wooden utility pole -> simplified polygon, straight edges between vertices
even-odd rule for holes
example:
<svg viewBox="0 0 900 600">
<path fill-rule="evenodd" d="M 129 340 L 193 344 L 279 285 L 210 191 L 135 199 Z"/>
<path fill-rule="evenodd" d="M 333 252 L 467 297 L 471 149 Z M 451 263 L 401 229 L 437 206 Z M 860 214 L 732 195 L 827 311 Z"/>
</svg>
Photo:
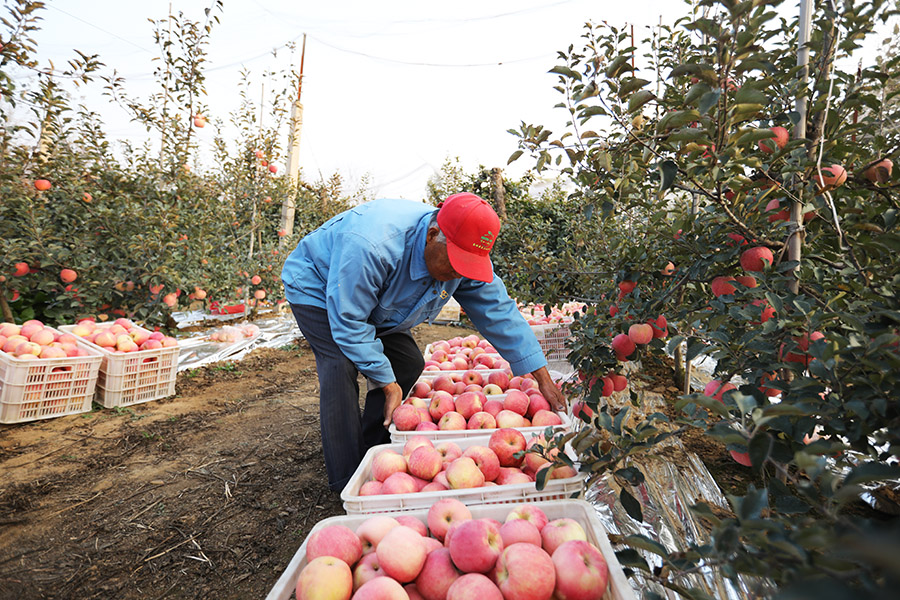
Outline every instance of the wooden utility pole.
<svg viewBox="0 0 900 600">
<path fill-rule="evenodd" d="M 809 51 L 808 44 L 810 39 L 812 11 L 812 0 L 801 0 L 800 5 L 798 48 L 799 86 L 795 108 L 799 120 L 793 131 L 795 139 L 806 139 L 808 81 L 809 77 Z M 802 229 L 803 217 L 802 213 L 803 203 L 802 192 L 798 192 L 791 201 L 789 234 L 787 252 L 789 261 L 800 262 L 803 238 Z M 790 291 L 795 294 L 799 292 L 799 272 L 795 268 L 793 280 L 789 284 Z M 794 189 L 800 189 L 796 185 Z"/>
<path fill-rule="evenodd" d="M 494 167 L 491 172 L 492 178 L 493 196 L 494 204 L 501 222 L 506 221 L 505 191 L 503 182 L 502 171 L 500 168 Z"/>
<path fill-rule="evenodd" d="M 288 147 L 288 174 L 292 187 L 292 193 L 286 195 L 282 202 L 281 223 L 281 230 L 286 234 L 280 239 L 283 247 L 293 232 L 296 205 L 295 200 L 299 177 L 299 148 L 303 118 L 303 106 L 301 102 L 302 85 L 305 56 L 306 34 L 303 34 L 300 71 L 298 81 L 298 91 L 297 96 L 292 106 Z"/>
</svg>

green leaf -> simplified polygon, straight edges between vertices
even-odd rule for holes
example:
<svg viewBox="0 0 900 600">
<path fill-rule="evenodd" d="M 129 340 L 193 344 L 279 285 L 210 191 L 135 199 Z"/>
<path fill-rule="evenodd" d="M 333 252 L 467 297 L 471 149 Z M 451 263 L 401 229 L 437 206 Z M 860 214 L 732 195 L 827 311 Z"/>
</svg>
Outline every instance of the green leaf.
<svg viewBox="0 0 900 600">
<path fill-rule="evenodd" d="M 605 72 L 606 76 L 610 78 L 617 77 L 624 70 L 625 70 L 631 67 L 627 64 L 630 58 L 628 55 L 620 55 L 613 60 L 607 68 Z"/>
<path fill-rule="evenodd" d="M 651 82 L 642 78 L 630 77 L 622 80 L 619 88 L 618 95 L 619 98 L 623 98 L 630 93 L 637 90 Z"/>
<path fill-rule="evenodd" d="M 698 108 L 700 115 L 706 114 L 711 108 L 717 104 L 721 93 L 721 89 L 716 89 L 704 94 L 701 98 Z"/>
<path fill-rule="evenodd" d="M 658 556 L 667 557 L 669 553 L 662 544 L 643 535 L 636 534 L 623 537 L 623 542 L 632 547 L 647 551 Z"/>
<path fill-rule="evenodd" d="M 657 131 L 664 131 L 667 129 L 675 129 L 699 120 L 701 114 L 696 110 L 691 109 L 689 110 L 674 111 L 667 114 L 657 123 Z"/>
<path fill-rule="evenodd" d="M 582 77 L 580 74 L 565 66 L 554 66 L 549 72 L 565 76 L 569 78 L 574 79 L 580 81 Z"/>
<path fill-rule="evenodd" d="M 645 90 L 640 90 L 630 97 L 627 109 L 629 113 L 635 112 L 648 102 L 656 97 L 652 92 Z"/>
<path fill-rule="evenodd" d="M 523 152 L 522 150 L 516 150 L 509 158 L 507 164 L 510 164 L 522 156 Z"/>
<path fill-rule="evenodd" d="M 863 483 L 900 478 L 900 466 L 890 465 L 884 463 L 872 462 L 868 462 L 852 469 L 844 481 L 844 485 L 857 485 Z"/>
<path fill-rule="evenodd" d="M 692 86 L 684 98 L 684 103 L 688 105 L 692 105 L 700 98 L 711 90 L 710 86 L 701 82 Z"/>
<path fill-rule="evenodd" d="M 620 564 L 627 567 L 634 567 L 649 572 L 650 570 L 649 566 L 644 558 L 636 550 L 629 548 L 615 551 L 615 556 Z"/>
<path fill-rule="evenodd" d="M 671 160 L 666 160 L 658 165 L 661 173 L 660 189 L 659 190 L 660 193 L 664 192 L 670 188 L 674 183 L 678 170 L 677 164 Z"/>
<path fill-rule="evenodd" d="M 643 517 L 641 505 L 627 490 L 623 489 L 620 492 L 620 501 L 629 516 L 633 519 L 639 522 L 643 522 Z"/>
<path fill-rule="evenodd" d="M 704 129 L 692 127 L 686 127 L 675 131 L 666 138 L 667 142 L 696 141 L 709 141 L 709 136 L 706 130 Z"/>
<path fill-rule="evenodd" d="M 738 90 L 735 95 L 735 104 L 754 104 L 764 106 L 769 104 L 769 98 L 762 92 L 746 85 Z"/>
</svg>

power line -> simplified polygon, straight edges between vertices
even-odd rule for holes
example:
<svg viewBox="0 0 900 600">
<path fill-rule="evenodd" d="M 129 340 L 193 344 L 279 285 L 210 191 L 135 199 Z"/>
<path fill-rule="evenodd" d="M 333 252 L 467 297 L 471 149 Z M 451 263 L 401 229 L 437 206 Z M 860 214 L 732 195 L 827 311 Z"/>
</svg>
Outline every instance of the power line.
<svg viewBox="0 0 900 600">
<path fill-rule="evenodd" d="M 70 13 L 59 8 L 52 4 L 49 4 L 48 7 L 64 14 L 72 18 L 107 34 L 131 45 L 145 52 L 153 54 L 153 51 L 147 49 L 137 44 L 132 41 L 107 30 Z"/>
<path fill-rule="evenodd" d="M 449 68 L 493 67 L 532 61 L 545 58 L 549 55 L 545 54 L 530 57 L 510 60 L 502 60 L 494 62 L 484 63 L 434 63 L 419 61 L 408 61 L 377 56 L 363 52 L 340 47 L 313 36 L 308 36 L 326 46 L 338 51 L 365 57 L 375 60 L 395 64 L 400 64 L 412 66 L 419 66 Z"/>
</svg>

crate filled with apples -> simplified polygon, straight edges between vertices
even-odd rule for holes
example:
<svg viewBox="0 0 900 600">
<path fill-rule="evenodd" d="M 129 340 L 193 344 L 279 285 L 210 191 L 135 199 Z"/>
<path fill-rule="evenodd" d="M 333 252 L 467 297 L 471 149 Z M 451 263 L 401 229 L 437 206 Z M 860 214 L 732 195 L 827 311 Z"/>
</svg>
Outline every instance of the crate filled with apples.
<svg viewBox="0 0 900 600">
<path fill-rule="evenodd" d="M 408 396 L 394 412 L 389 430 L 393 442 L 402 442 L 415 435 L 424 435 L 433 439 L 443 439 L 483 435 L 498 428 L 515 428 L 524 431 L 541 432 L 547 427 L 568 427 L 572 424 L 565 413 L 555 413 L 539 390 L 532 375 L 510 377 L 509 371 L 493 371 L 489 373 L 472 369 L 461 374 L 442 374 L 434 378 L 419 378 Z"/>
<path fill-rule="evenodd" d="M 558 306 L 552 306 L 548 314 L 544 304 L 520 305 L 520 312 L 531 327 L 548 361 L 557 365 L 567 362 L 568 350 L 566 343 L 571 336 L 570 324 L 574 321 L 574 315 L 579 312 L 583 313 L 586 307 L 585 303 L 571 302 Z"/>
<path fill-rule="evenodd" d="M 426 436 L 416 436 L 403 443 L 377 445 L 370 448 L 340 495 L 347 514 L 354 514 L 426 508 L 439 498 L 454 497 L 469 505 L 569 498 L 583 493 L 584 478 L 575 467 L 555 462 L 559 451 L 549 448 L 542 433 L 528 437 L 516 428 L 495 429 L 490 435 L 433 442 Z M 566 450 L 567 460 L 575 466 L 571 450 Z M 543 489 L 538 489 L 537 480 L 543 481 Z"/>
<path fill-rule="evenodd" d="M 100 352 L 81 345 L 76 337 L 45 325 L 40 320 L 28 320 L 20 326 L 13 323 L 0 323 L 0 423 L 19 423 L 86 412 L 90 410 L 97 382 L 101 358 Z"/>
<path fill-rule="evenodd" d="M 449 371 L 459 373 L 471 370 L 509 370 L 509 363 L 503 359 L 488 341 L 474 334 L 465 337 L 459 336 L 445 340 L 439 340 L 427 345 L 424 354 L 425 362 L 424 373 L 437 373 L 443 371 Z"/>
<path fill-rule="evenodd" d="M 177 358 L 180 350 L 176 338 L 157 332 L 152 332 L 125 318 L 120 318 L 110 323 L 97 323 L 89 318 L 72 325 L 61 326 L 60 329 L 75 336 L 84 344 L 101 352 L 102 358 L 98 377 L 97 390 L 98 401 L 106 408 L 131 405 L 167 397 L 174 394 L 177 371 Z"/>
<path fill-rule="evenodd" d="M 549 600 L 553 598 L 576 598 L 584 600 L 634 600 L 634 595 L 593 506 L 582 500 L 563 500 L 501 505 L 467 506 L 454 498 L 440 499 L 426 509 L 401 513 L 394 512 L 375 515 L 353 515 L 330 517 L 315 525 L 265 600 L 310 600 L 318 598 L 365 600 Z"/>
</svg>

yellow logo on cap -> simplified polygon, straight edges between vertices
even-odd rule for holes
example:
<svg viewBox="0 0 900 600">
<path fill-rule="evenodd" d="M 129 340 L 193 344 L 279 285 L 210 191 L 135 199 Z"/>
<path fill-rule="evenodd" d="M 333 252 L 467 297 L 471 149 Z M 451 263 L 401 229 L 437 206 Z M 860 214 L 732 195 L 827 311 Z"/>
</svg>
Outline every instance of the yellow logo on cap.
<svg viewBox="0 0 900 600">
<path fill-rule="evenodd" d="M 491 249 L 494 242 L 494 234 L 489 229 L 487 233 L 482 235 L 480 241 L 473 243 L 473 247 L 477 248 L 481 250 L 485 250 L 489 251 Z"/>
</svg>

